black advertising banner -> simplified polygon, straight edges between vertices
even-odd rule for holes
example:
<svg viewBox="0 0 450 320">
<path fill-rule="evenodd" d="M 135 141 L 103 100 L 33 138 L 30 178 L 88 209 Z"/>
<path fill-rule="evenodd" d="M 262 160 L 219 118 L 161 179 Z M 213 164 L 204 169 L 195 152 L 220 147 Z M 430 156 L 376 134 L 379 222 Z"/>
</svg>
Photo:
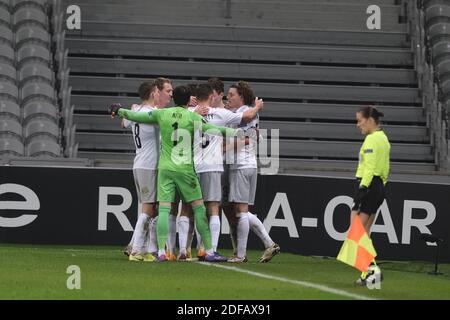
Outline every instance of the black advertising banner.
<svg viewBox="0 0 450 320">
<path fill-rule="evenodd" d="M 131 170 L 109 170 L 58 168 L 2 167 L 0 171 L 0 187 L 3 191 L 0 195 L 0 242 L 39 244 L 127 244 L 131 237 L 131 232 L 124 232 L 124 230 L 132 231 L 137 217 L 137 198 Z M 25 200 L 25 205 L 18 210 L 14 210 L 17 204 L 4 202 L 8 200 L 16 203 Z M 24 217 L 35 218 L 32 222 L 22 225 L 27 222 Z"/>
<path fill-rule="evenodd" d="M 309 255 L 329 256 L 336 257 L 350 224 L 350 210 L 356 181 L 351 179 L 295 176 L 279 176 L 259 176 L 256 207 L 252 210 L 264 221 L 267 230 L 270 227 L 270 234 L 274 241 L 278 242 L 284 251 Z M 400 182 L 389 182 L 386 188 L 387 194 L 372 228 L 372 237 L 379 259 L 398 260 L 434 260 L 436 247 L 427 243 L 422 239 L 421 233 L 430 233 L 444 239 L 440 246 L 440 260 L 450 262 L 450 185 Z M 262 248 L 259 240 L 252 236 L 249 241 L 253 247 Z"/>
<path fill-rule="evenodd" d="M 0 243 L 55 244 L 126 245 L 130 239 L 137 215 L 137 199 L 131 170 L 70 168 L 11 167 L 0 167 Z M 350 179 L 278 175 L 274 176 L 259 176 L 256 203 L 251 211 L 261 219 L 275 242 L 279 243 L 283 251 L 302 254 L 335 257 L 345 237 L 350 222 L 350 209 L 355 182 Z M 381 207 L 372 230 L 372 237 L 379 259 L 398 260 L 434 260 L 436 247 L 422 239 L 421 234 L 430 233 L 445 239 L 440 246 L 440 261 L 450 263 L 450 185 L 417 183 L 389 182 L 386 200 Z M 221 247 L 230 247 L 227 224 L 222 222 Z M 262 243 L 251 233 L 249 241 L 249 249 L 262 249 Z"/>
</svg>

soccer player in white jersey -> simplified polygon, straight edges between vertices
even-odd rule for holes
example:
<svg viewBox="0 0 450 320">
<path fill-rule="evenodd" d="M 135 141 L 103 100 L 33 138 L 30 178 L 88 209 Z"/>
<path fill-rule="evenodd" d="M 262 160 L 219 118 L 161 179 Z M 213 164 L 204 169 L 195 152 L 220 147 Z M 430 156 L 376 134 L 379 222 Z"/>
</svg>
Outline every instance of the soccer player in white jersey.
<svg viewBox="0 0 450 320">
<path fill-rule="evenodd" d="M 216 253 L 221 228 L 220 223 L 219 209 L 222 196 L 221 177 L 223 170 L 223 138 L 216 135 L 196 131 L 194 134 L 194 144 L 193 148 L 195 169 L 200 181 L 201 188 L 209 217 L 209 224 L 211 232 L 213 249 Z M 250 109 L 242 113 L 234 113 L 224 108 L 217 108 L 211 107 L 213 98 L 213 88 L 207 83 L 198 85 L 196 92 L 198 107 L 208 107 L 208 113 L 202 118 L 207 122 L 219 126 L 237 126 L 251 121 L 257 116 L 257 112 L 263 108 L 263 100 L 255 100 L 255 108 Z M 178 225 L 179 229 L 180 251 L 179 260 L 186 260 L 186 255 L 187 251 L 186 246 L 189 227 L 189 217 L 182 214 L 179 219 Z M 194 111 L 195 107 L 190 110 Z"/>
<path fill-rule="evenodd" d="M 134 159 L 133 170 L 134 179 L 139 202 L 142 206 L 141 212 L 138 216 L 131 243 L 131 251 L 129 257 L 129 261 L 154 261 L 155 257 L 150 252 L 157 252 L 155 223 L 156 213 L 156 187 L 157 165 L 159 154 L 160 145 L 159 138 L 159 130 L 157 126 L 153 125 L 135 123 L 124 119 L 123 126 L 131 128 L 136 149 L 136 155 Z M 157 101 L 159 101 L 159 92 L 155 81 L 145 81 L 140 86 L 138 91 L 141 99 L 141 103 L 132 105 L 132 110 L 139 112 L 149 112 L 155 109 Z"/>
<path fill-rule="evenodd" d="M 147 245 L 147 251 L 142 248 L 138 250 L 152 253 L 157 252 L 156 233 L 157 212 L 156 209 L 156 174 L 157 162 L 160 148 L 159 135 L 159 130 L 157 126 L 144 124 L 137 124 L 124 120 L 122 125 L 131 127 L 133 132 L 133 136 L 136 147 L 136 156 L 134 161 L 133 170 L 139 201 L 142 205 L 142 210 L 151 218 L 149 219 L 140 214 L 131 240 L 128 246 L 124 249 L 124 254 L 130 256 L 137 234 L 141 234 L 141 227 L 144 226 L 144 236 L 145 240 L 143 246 Z M 173 88 L 170 80 L 166 78 L 160 77 L 153 81 L 147 81 L 142 84 L 139 89 L 139 94 L 142 101 L 140 105 L 134 105 L 133 110 L 147 112 L 149 107 L 158 109 L 166 107 L 171 102 Z M 152 259 L 148 256 L 146 256 L 147 261 Z M 141 244 L 141 239 L 136 242 Z M 142 146 L 138 149 L 138 143 Z M 141 191 L 145 193 L 141 197 Z M 156 130 L 150 129 L 151 128 L 156 128 Z M 151 200 L 151 202 L 143 202 Z"/>
<path fill-rule="evenodd" d="M 256 193 L 257 175 L 256 144 L 258 134 L 259 117 L 257 117 L 247 124 L 236 126 L 241 128 L 253 136 L 244 147 L 238 148 L 235 155 L 233 152 L 227 154 L 227 163 L 230 163 L 229 180 L 230 187 L 228 201 L 234 204 L 237 223 L 236 233 L 237 241 L 236 256 L 229 260 L 231 262 L 245 262 L 248 237 L 251 224 L 252 229 L 264 243 L 266 249 L 259 261 L 264 262 L 270 261 L 274 255 L 280 251 L 280 247 L 271 239 L 260 220 L 254 215 L 249 212 L 249 206 L 253 205 Z M 228 103 L 228 108 L 238 113 L 245 112 L 252 109 L 251 106 L 255 98 L 249 83 L 240 80 L 237 84 L 232 85 L 229 89 L 227 97 Z"/>
</svg>

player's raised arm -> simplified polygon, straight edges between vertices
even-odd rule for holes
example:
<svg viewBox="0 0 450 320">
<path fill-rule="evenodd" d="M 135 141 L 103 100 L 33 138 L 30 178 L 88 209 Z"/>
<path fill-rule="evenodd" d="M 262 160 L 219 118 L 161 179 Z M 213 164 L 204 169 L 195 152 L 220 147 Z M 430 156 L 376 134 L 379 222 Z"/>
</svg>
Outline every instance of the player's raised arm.
<svg viewBox="0 0 450 320">
<path fill-rule="evenodd" d="M 141 112 L 136 112 L 123 108 L 122 108 L 120 104 L 112 104 L 109 108 L 109 112 L 112 118 L 116 116 L 118 116 L 131 121 L 139 123 L 149 123 L 147 124 L 157 123 L 157 119 L 155 115 L 152 113 L 154 113 L 160 110 L 157 110 L 151 111 L 147 113 Z"/>
<path fill-rule="evenodd" d="M 254 107 L 252 108 L 250 108 L 244 112 L 243 111 L 241 123 L 245 124 L 248 123 L 254 119 L 260 110 L 261 111 L 263 108 L 264 104 L 263 100 L 256 97 L 254 103 Z"/>
</svg>

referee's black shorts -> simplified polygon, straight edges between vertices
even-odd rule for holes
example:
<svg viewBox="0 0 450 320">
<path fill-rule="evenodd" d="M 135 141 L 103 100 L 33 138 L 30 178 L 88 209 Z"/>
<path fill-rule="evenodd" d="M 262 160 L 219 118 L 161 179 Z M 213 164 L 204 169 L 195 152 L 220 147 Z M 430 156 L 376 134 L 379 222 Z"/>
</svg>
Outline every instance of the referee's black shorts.
<svg viewBox="0 0 450 320">
<path fill-rule="evenodd" d="M 367 195 L 360 204 L 354 204 L 352 210 L 365 213 L 371 215 L 376 214 L 379 208 L 383 202 L 385 198 L 385 188 L 382 180 L 379 176 L 374 176 L 370 185 L 368 188 L 369 190 Z M 355 198 L 358 191 L 361 179 L 357 179 L 356 189 L 355 194 Z"/>
</svg>

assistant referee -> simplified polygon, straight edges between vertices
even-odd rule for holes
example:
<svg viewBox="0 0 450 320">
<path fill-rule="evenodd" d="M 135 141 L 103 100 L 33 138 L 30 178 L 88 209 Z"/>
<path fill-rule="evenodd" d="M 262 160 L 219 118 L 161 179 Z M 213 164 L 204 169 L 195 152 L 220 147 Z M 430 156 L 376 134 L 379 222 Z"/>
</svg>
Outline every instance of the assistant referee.
<svg viewBox="0 0 450 320">
<path fill-rule="evenodd" d="M 385 115 L 372 106 L 367 106 L 360 109 L 356 114 L 357 126 L 360 130 L 362 134 L 366 136 L 359 153 L 359 164 L 356 172 L 357 184 L 357 190 L 355 194 L 351 215 L 351 221 L 358 214 L 368 235 L 370 236 L 370 229 L 373 224 L 378 210 L 385 198 L 385 186 L 388 180 L 390 164 L 390 143 L 385 133 L 380 126 L 380 118 Z M 367 275 L 365 271 L 357 281 L 358 284 L 364 284 Z M 373 264 L 379 269 L 373 261 Z"/>
</svg>

